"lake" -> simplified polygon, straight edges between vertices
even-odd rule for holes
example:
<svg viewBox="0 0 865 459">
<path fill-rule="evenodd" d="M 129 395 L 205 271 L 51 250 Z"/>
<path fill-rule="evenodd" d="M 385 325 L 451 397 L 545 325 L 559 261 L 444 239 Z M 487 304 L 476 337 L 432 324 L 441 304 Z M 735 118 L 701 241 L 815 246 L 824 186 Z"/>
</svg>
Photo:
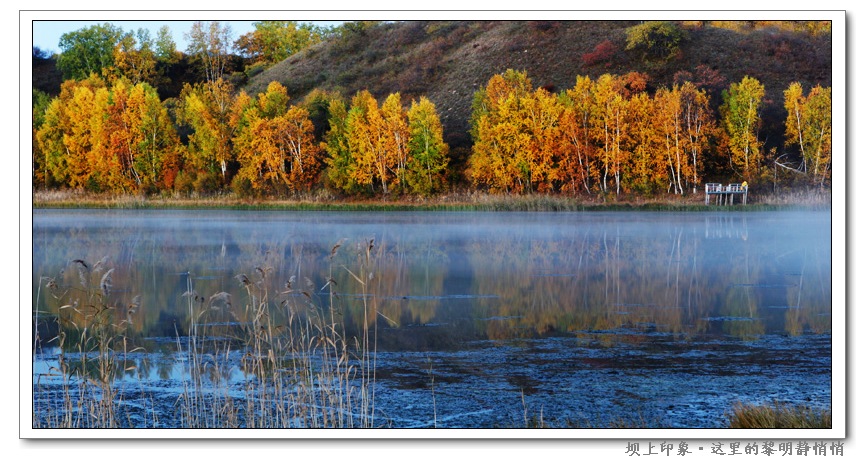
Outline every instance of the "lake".
<svg viewBox="0 0 865 459">
<path fill-rule="evenodd" d="M 50 427 L 72 419 L 72 426 L 93 426 L 93 412 L 106 413 L 107 425 L 123 427 L 278 426 L 316 427 L 320 425 L 414 428 L 517 428 L 536 425 L 605 428 L 613 426 L 692 428 L 723 428 L 733 404 L 782 402 L 829 409 L 832 399 L 831 215 L 829 211 L 724 212 L 504 212 L 341 212 L 105 210 L 38 210 L 33 211 L 34 427 Z M 77 401 L 94 395 L 108 405 L 81 408 Z M 202 408 L 210 399 L 226 409 Z M 318 413 L 299 422 L 304 412 Z"/>
</svg>

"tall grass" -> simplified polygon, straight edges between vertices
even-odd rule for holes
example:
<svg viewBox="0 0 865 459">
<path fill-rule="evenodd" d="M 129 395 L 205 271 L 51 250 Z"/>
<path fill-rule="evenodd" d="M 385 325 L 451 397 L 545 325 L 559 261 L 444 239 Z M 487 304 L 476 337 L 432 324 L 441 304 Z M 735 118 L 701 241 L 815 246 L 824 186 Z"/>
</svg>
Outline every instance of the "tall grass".
<svg viewBox="0 0 865 459">
<path fill-rule="evenodd" d="M 195 290 L 193 274 L 187 273 L 186 291 L 182 295 L 189 319 L 176 333 L 174 358 L 182 371 L 182 387 L 175 403 L 177 417 L 171 420 L 150 401 L 141 414 L 140 400 L 133 411 L 124 398 L 130 384 L 119 381 L 128 367 L 126 355 L 141 349 L 128 349 L 131 313 L 111 292 L 111 269 L 101 274 L 85 260 L 71 261 L 60 279 L 43 278 L 37 291 L 37 305 L 44 284 L 56 300 L 66 303 L 59 307 L 60 331 L 50 344 L 58 346 L 47 373 L 34 376 L 34 428 L 180 427 L 185 428 L 345 428 L 381 426 L 375 417 L 376 309 L 368 284 L 374 277 L 375 257 L 373 241 L 367 241 L 356 255 L 354 266 L 336 265 L 334 260 L 340 245 L 332 247 L 328 281 L 320 288 L 307 279 L 300 283 L 292 275 L 279 290 L 273 288 L 273 270 L 267 266 L 255 266 L 252 274 L 235 276 L 246 296 L 236 299 L 226 292 L 201 294 Z M 358 336 L 350 338 L 338 303 L 334 270 L 338 269 L 347 271 L 361 292 L 363 323 Z M 34 340 L 34 359 L 44 351 L 38 335 Z"/>
<path fill-rule="evenodd" d="M 831 429 L 831 411 L 801 406 L 796 406 L 780 403 L 776 403 L 770 406 L 737 403 L 728 416 L 729 426 L 733 428 L 768 429 L 774 428 L 795 429 Z"/>
</svg>

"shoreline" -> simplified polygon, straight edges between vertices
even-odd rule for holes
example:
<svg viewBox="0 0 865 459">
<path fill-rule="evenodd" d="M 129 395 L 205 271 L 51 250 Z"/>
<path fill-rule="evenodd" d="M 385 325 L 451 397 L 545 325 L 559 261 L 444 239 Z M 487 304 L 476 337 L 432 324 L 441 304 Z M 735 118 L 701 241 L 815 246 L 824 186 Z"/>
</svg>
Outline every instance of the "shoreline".
<svg viewBox="0 0 865 459">
<path fill-rule="evenodd" d="M 32 196 L 32 209 L 125 209 L 204 210 L 209 209 L 230 210 L 285 211 L 422 211 L 428 212 L 452 211 L 496 212 L 500 211 L 547 212 L 604 211 L 665 211 L 688 212 L 723 211 L 831 210 L 831 194 L 817 195 L 792 194 L 775 197 L 764 202 L 728 205 L 705 205 L 702 193 L 680 196 L 673 196 L 663 199 L 628 196 L 613 196 L 606 201 L 602 198 L 580 197 L 575 198 L 558 195 L 526 195 L 454 194 L 442 195 L 430 198 L 394 198 L 342 199 L 331 197 L 312 196 L 295 198 L 240 199 L 230 195 L 199 197 L 120 195 L 100 195 L 77 192 L 52 191 L 48 192 L 35 192 Z"/>
</svg>

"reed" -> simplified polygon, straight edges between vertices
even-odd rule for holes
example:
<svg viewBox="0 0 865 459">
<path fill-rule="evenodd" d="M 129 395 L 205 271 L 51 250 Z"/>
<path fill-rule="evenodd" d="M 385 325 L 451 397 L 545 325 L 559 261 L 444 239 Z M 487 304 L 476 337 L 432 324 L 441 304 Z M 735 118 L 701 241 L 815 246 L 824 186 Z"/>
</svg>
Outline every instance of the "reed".
<svg viewBox="0 0 865 459">
<path fill-rule="evenodd" d="M 182 373 L 182 389 L 176 399 L 176 420 L 158 415 L 151 399 L 142 416 L 141 399 L 129 404 L 125 398 L 129 385 L 118 377 L 130 369 L 126 355 L 141 348 L 128 349 L 130 312 L 112 292 L 112 271 L 103 263 L 99 269 L 84 260 L 72 260 L 59 278 L 42 278 L 37 293 L 37 305 L 43 284 L 60 305 L 60 333 L 47 344 L 56 345 L 58 356 L 43 360 L 51 363 L 47 372 L 34 375 L 34 401 L 33 424 L 34 428 L 106 428 L 129 427 L 227 428 L 365 428 L 382 426 L 375 418 L 376 318 L 377 310 L 370 280 L 375 279 L 376 254 L 373 241 L 365 241 L 349 259 L 356 262 L 351 266 L 336 261 L 340 244 L 333 246 L 326 285 L 316 287 L 309 278 L 300 283 L 292 276 L 277 290 L 274 271 L 266 265 L 254 267 L 251 274 L 236 275 L 246 297 L 234 298 L 228 292 L 197 293 L 193 273 L 186 273 L 186 290 L 182 296 L 189 320 L 176 331 L 174 355 Z M 363 316 L 359 336 L 348 336 L 333 272 L 347 270 L 359 290 Z M 34 337 L 34 359 L 44 352 L 39 336 Z"/>
<path fill-rule="evenodd" d="M 50 297 L 63 303 L 59 308 L 59 330 L 57 336 L 47 340 L 46 345 L 56 341 L 59 352 L 55 365 L 45 372 L 34 376 L 34 404 L 33 427 L 84 428 L 117 428 L 123 423 L 117 408 L 123 404 L 125 393 L 114 384 L 118 374 L 126 371 L 126 355 L 139 349 L 129 349 L 125 334 L 129 322 L 125 319 L 116 322 L 116 306 L 107 301 L 112 289 L 112 269 L 107 269 L 104 259 L 91 265 L 82 259 L 71 260 L 62 274 L 66 279 L 43 278 Z M 34 357 L 43 351 L 43 343 L 37 332 L 34 341 Z M 42 384 L 43 379 L 53 384 Z"/>
</svg>

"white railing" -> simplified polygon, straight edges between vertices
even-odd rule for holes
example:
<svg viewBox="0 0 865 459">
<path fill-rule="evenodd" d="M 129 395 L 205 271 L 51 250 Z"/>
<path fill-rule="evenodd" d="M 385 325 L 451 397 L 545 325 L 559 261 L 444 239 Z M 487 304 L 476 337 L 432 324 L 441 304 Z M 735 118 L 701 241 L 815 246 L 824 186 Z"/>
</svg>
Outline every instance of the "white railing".
<svg viewBox="0 0 865 459">
<path fill-rule="evenodd" d="M 738 183 L 725 185 L 718 183 L 706 183 L 706 193 L 745 193 L 747 190 L 747 185 L 740 184 Z"/>
<path fill-rule="evenodd" d="M 725 185 L 718 183 L 705 183 L 706 193 L 705 201 L 707 205 L 710 203 L 710 195 L 718 195 L 718 204 L 733 204 L 735 194 L 743 195 L 742 204 L 747 204 L 747 195 L 748 189 L 747 182 L 743 183 L 737 183 Z"/>
</svg>

